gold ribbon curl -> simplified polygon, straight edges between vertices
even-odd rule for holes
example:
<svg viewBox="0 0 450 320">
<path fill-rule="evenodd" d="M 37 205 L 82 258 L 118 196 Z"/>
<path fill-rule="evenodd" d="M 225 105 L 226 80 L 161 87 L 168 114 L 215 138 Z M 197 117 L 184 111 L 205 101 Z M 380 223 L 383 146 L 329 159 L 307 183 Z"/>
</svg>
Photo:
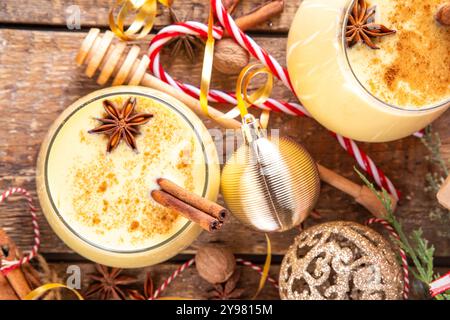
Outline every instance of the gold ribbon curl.
<svg viewBox="0 0 450 320">
<path fill-rule="evenodd" d="M 54 289 L 61 288 L 67 289 L 73 292 L 79 300 L 84 300 L 84 299 L 80 293 L 76 290 L 65 285 L 58 283 L 49 283 L 41 286 L 33 290 L 25 296 L 23 300 L 36 300 L 43 296 L 45 293 L 49 291 Z"/>
<path fill-rule="evenodd" d="M 111 30 L 116 36 L 125 41 L 141 39 L 147 35 L 151 30 L 154 24 L 157 12 L 157 4 L 158 2 L 168 7 L 171 6 L 173 0 L 117 0 L 109 12 L 109 25 Z M 133 21 L 126 31 L 124 28 L 125 18 L 131 13 L 135 13 L 135 17 Z M 118 8 L 117 21 L 113 15 Z"/>
<path fill-rule="evenodd" d="M 237 106 L 226 113 L 222 118 L 234 118 L 240 114 L 243 118 L 248 112 L 248 108 L 252 105 L 258 106 L 264 103 L 271 96 L 273 85 L 273 75 L 269 69 L 259 63 L 248 64 L 240 73 L 236 85 L 236 92 Z M 200 94 L 200 105 L 202 110 L 205 115 L 213 118 L 208 109 L 208 94 L 210 87 L 213 61 L 215 40 L 213 35 L 214 15 L 212 6 L 210 6 L 208 22 L 208 35 L 206 43 L 201 77 Z M 251 94 L 248 94 L 249 85 L 254 77 L 262 74 L 267 75 L 267 79 L 264 85 Z M 267 128 L 270 112 L 268 109 L 263 109 L 260 120 L 262 128 Z"/>
</svg>

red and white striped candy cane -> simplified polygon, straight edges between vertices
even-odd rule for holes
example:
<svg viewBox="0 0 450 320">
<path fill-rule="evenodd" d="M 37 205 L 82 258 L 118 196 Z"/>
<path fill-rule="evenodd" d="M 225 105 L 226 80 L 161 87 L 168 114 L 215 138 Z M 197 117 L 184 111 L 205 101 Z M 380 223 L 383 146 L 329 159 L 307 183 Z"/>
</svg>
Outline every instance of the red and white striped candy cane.
<svg viewBox="0 0 450 320">
<path fill-rule="evenodd" d="M 163 46 L 170 40 L 175 37 L 185 34 L 206 38 L 208 29 L 206 25 L 192 21 L 171 25 L 164 28 L 152 39 L 149 49 L 149 54 L 150 62 L 149 66 L 153 74 L 165 82 L 182 91 L 198 99 L 200 93 L 200 89 L 192 85 L 179 82 L 175 80 L 164 70 L 160 61 L 160 52 Z M 246 35 L 239 29 L 223 7 L 220 0 L 212 1 L 220 22 L 234 38 L 237 42 L 249 51 L 252 55 L 263 63 L 286 85 L 292 90 L 289 75 L 286 69 L 282 68 L 279 63 L 262 48 L 257 45 L 255 41 Z M 375 164 L 372 159 L 359 148 L 354 141 L 345 137 L 332 133 L 344 149 L 355 158 L 359 166 L 371 176 L 379 186 L 384 188 L 398 200 L 399 193 L 395 188 L 393 184 Z M 278 112 L 283 112 L 291 115 L 304 116 L 311 116 L 301 104 L 281 101 L 270 98 L 263 104 L 258 107 Z M 234 93 L 228 93 L 218 90 L 210 90 L 208 97 L 209 102 L 227 103 L 235 106 L 237 102 Z M 214 26 L 213 35 L 216 40 L 221 39 L 223 33 L 222 29 Z"/>
<path fill-rule="evenodd" d="M 280 65 L 275 58 L 270 55 L 266 50 L 258 45 L 254 40 L 239 29 L 235 22 L 224 7 L 221 0 L 211 0 L 211 4 L 219 22 L 238 44 L 247 49 L 252 56 L 259 60 L 263 64 L 294 93 L 295 93 L 287 70 Z M 338 140 L 341 146 L 351 155 L 357 160 L 359 166 L 374 178 L 374 179 L 379 186 L 384 188 L 398 200 L 399 194 L 392 183 L 367 155 L 361 151 L 354 141 L 334 133 L 333 134 Z"/>
<path fill-rule="evenodd" d="M 37 210 L 33 204 L 32 197 L 26 189 L 20 188 L 9 188 L 0 195 L 0 203 L 1 203 L 10 196 L 14 194 L 19 194 L 23 196 L 27 201 L 32 220 L 33 229 L 34 235 L 34 244 L 31 250 L 26 253 L 20 260 L 6 261 L 8 260 L 1 260 L 0 272 L 6 274 L 11 271 L 17 268 L 23 264 L 29 262 L 32 258 L 36 256 L 40 245 L 40 234 L 39 227 L 36 214 Z"/>
<path fill-rule="evenodd" d="M 157 77 L 176 88 L 198 99 L 201 90 L 190 84 L 186 84 L 175 80 L 164 70 L 160 60 L 160 52 L 164 45 L 172 39 L 185 34 L 193 35 L 202 38 L 206 38 L 208 29 L 207 25 L 193 21 L 188 21 L 183 23 L 179 23 L 165 27 L 152 39 L 148 52 L 150 60 L 149 66 L 152 73 Z M 280 101 L 271 98 L 259 107 L 277 112 L 283 112 L 291 115 L 304 116 L 310 116 L 304 107 L 299 104 Z M 226 93 L 222 91 L 212 89 L 209 93 L 208 100 L 211 102 L 233 104 L 237 103 L 234 93 Z M 214 27 L 213 36 L 219 41 L 222 37 L 223 30 L 218 27 Z"/>
<path fill-rule="evenodd" d="M 398 248 L 399 254 L 401 259 L 404 278 L 404 284 L 403 295 L 404 299 L 408 299 L 410 287 L 409 278 L 409 274 L 407 256 L 405 252 L 402 248 Z M 389 222 L 383 219 L 376 218 L 372 218 L 367 221 L 368 225 L 372 224 L 377 223 L 381 224 L 391 235 L 393 237 L 400 242 L 400 238 L 393 228 L 389 223 Z"/>
</svg>

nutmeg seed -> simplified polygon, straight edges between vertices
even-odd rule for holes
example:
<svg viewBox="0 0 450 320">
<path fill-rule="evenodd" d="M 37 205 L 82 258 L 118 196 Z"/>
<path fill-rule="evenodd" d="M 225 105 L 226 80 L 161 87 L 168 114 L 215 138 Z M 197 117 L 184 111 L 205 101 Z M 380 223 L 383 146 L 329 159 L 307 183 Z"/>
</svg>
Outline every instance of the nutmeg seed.
<svg viewBox="0 0 450 320">
<path fill-rule="evenodd" d="M 249 63 L 250 57 L 248 52 L 233 40 L 228 38 L 218 41 L 215 47 L 213 66 L 216 70 L 224 74 L 231 75 L 235 75 L 239 74 L 242 69 Z"/>
<path fill-rule="evenodd" d="M 234 272 L 236 268 L 236 262 L 233 253 L 227 248 L 219 246 L 208 245 L 198 249 L 195 259 L 196 268 L 200 276 L 207 281 L 212 284 L 222 283 L 228 280 Z"/>
</svg>

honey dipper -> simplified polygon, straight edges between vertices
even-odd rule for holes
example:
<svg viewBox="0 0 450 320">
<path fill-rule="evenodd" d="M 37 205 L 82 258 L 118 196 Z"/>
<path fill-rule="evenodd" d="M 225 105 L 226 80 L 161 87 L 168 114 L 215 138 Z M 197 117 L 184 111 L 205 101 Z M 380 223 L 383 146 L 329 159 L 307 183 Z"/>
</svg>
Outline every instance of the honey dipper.
<svg viewBox="0 0 450 320">
<path fill-rule="evenodd" d="M 202 109 L 198 100 L 175 88 L 146 72 L 150 61 L 147 55 L 143 55 L 139 58 L 141 49 L 135 45 L 128 48 L 124 42 L 114 41 L 114 35 L 111 31 L 107 31 L 101 36 L 98 28 L 92 28 L 83 41 L 76 58 L 76 64 L 81 65 L 87 65 L 85 73 L 88 77 L 92 78 L 98 70 L 97 84 L 105 85 L 111 77 L 113 86 L 125 84 L 146 86 L 169 94 L 182 102 L 200 116 L 204 116 Z M 357 184 L 317 163 L 321 180 L 351 196 L 375 216 L 380 217 L 385 216 L 386 212 L 383 206 L 374 193 L 366 186 Z M 215 122 L 223 128 L 236 129 L 241 128 L 241 123 L 234 119 L 225 118 L 221 111 L 209 106 L 209 112 Z M 392 208 L 394 211 L 397 204 L 396 199 L 391 195 Z"/>
</svg>

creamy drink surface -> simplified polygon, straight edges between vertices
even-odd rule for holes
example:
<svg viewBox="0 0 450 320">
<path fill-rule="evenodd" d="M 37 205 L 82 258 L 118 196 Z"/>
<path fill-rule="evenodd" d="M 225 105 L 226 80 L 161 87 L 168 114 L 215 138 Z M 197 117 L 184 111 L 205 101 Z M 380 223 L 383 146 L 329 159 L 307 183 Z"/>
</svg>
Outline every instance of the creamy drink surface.
<svg viewBox="0 0 450 320">
<path fill-rule="evenodd" d="M 48 161 L 48 177 L 49 191 L 60 216 L 73 231 L 93 245 L 109 250 L 122 252 L 143 250 L 159 244 L 175 234 L 186 225 L 187 220 L 174 212 L 159 205 L 150 196 L 151 190 L 157 188 L 156 179 L 160 177 L 168 178 L 188 190 L 201 194 L 203 189 L 205 178 L 205 162 L 201 145 L 194 131 L 183 117 L 162 102 L 141 96 L 137 96 L 136 111 L 154 114 L 152 119 L 139 128 L 141 132 L 137 139 L 138 152 L 134 152 L 123 140 L 110 154 L 106 152 L 108 137 L 104 135 L 91 134 L 87 131 L 101 124 L 94 118 L 102 118 L 106 115 L 102 106 L 103 99 L 96 100 L 72 114 L 61 128 L 53 143 Z M 119 106 L 128 96 L 114 96 L 109 98 Z"/>
<path fill-rule="evenodd" d="M 361 43 L 347 49 L 347 55 L 352 69 L 357 78 L 365 88 L 377 98 L 391 105 L 407 109 L 425 107 L 442 103 L 450 98 L 450 28 L 439 26 L 433 16 L 444 1 L 440 0 L 368 0 L 369 7 L 376 6 L 375 23 L 382 24 L 389 28 L 398 31 L 394 34 L 373 40 L 380 49 L 374 50 Z"/>
</svg>

